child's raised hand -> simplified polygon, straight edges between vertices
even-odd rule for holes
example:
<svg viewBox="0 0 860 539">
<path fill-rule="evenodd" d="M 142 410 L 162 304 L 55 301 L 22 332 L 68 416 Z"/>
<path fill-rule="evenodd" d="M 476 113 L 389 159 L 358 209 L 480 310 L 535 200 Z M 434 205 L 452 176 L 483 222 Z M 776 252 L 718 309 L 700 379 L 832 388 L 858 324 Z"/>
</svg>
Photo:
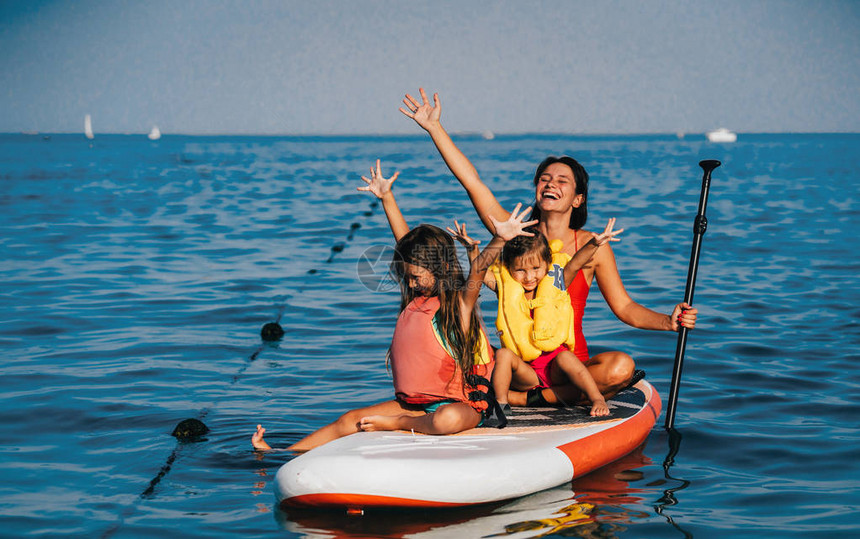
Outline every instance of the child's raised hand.
<svg viewBox="0 0 860 539">
<path fill-rule="evenodd" d="M 381 171 L 380 160 L 377 158 L 375 170 L 372 166 L 371 169 L 371 180 L 363 176 L 361 178 L 367 185 L 358 187 L 357 190 L 362 191 L 367 191 L 373 193 L 377 198 L 382 199 L 385 193 L 389 192 L 393 183 L 399 175 L 399 172 L 395 172 L 391 177 L 387 179 L 383 177 Z"/>
<path fill-rule="evenodd" d="M 499 221 L 490 214 L 489 218 L 493 225 L 495 230 L 495 235 L 505 241 L 509 241 L 518 236 L 533 236 L 533 234 L 524 230 L 526 228 L 540 222 L 537 219 L 525 222 L 522 221 L 531 210 L 531 206 L 520 212 L 522 204 L 518 203 L 506 221 Z"/>
<path fill-rule="evenodd" d="M 600 246 L 608 242 L 621 240 L 615 236 L 620 235 L 625 229 L 620 229 L 616 231 L 613 230 L 616 220 L 615 218 L 610 218 L 602 234 L 593 234 L 593 240 L 596 245 Z"/>
<path fill-rule="evenodd" d="M 434 93 L 433 98 L 433 105 L 430 104 L 426 93 L 423 88 L 419 88 L 419 92 L 422 100 L 421 104 L 412 96 L 408 93 L 403 100 L 405 106 L 398 109 L 405 115 L 411 118 L 420 126 L 426 130 L 430 128 L 434 123 L 439 124 L 441 113 L 441 108 L 438 93 Z"/>
<path fill-rule="evenodd" d="M 465 223 L 459 224 L 455 218 L 454 225 L 455 223 L 455 230 L 450 227 L 446 227 L 447 231 L 467 249 L 469 249 L 480 244 L 480 240 L 472 239 L 466 232 L 466 227 Z"/>
</svg>

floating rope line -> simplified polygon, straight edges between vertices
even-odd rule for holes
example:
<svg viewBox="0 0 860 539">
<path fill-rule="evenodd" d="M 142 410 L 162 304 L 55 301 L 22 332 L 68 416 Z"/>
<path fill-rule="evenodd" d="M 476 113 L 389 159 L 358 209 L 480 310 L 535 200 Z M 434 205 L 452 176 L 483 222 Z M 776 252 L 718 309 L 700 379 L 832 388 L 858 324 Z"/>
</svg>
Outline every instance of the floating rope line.
<svg viewBox="0 0 860 539">
<path fill-rule="evenodd" d="M 211 431 L 202 420 L 209 414 L 210 408 L 203 408 L 196 417 L 184 419 L 178 423 L 171 434 L 178 440 L 176 445 L 158 472 L 150 481 L 148 485 L 139 495 L 134 504 L 121 514 L 118 522 L 102 534 L 101 538 L 109 538 L 121 528 L 125 520 L 134 513 L 138 502 L 153 498 L 156 494 L 156 489 L 163 478 L 168 475 L 174 465 L 181 455 L 183 449 L 187 444 L 206 441 L 205 435 Z M 241 377 L 247 369 L 260 355 L 269 343 L 280 341 L 285 333 L 282 327 L 279 323 L 287 307 L 286 302 L 280 306 L 276 319 L 263 325 L 260 334 L 263 341 L 251 354 L 231 379 L 230 386 L 234 385 Z M 353 241 L 356 231 L 362 227 L 359 222 L 352 222 L 345 242 L 339 242 L 331 247 L 329 258 L 323 262 L 330 265 L 338 254 L 344 251 L 347 242 Z M 362 212 L 363 217 L 371 217 L 379 206 L 379 201 L 375 200 L 369 204 L 370 210 Z M 316 274 L 317 268 L 310 268 L 306 274 Z M 288 301 L 293 296 L 287 296 L 284 301 Z M 298 290 L 299 294 L 304 290 L 304 286 Z"/>
</svg>

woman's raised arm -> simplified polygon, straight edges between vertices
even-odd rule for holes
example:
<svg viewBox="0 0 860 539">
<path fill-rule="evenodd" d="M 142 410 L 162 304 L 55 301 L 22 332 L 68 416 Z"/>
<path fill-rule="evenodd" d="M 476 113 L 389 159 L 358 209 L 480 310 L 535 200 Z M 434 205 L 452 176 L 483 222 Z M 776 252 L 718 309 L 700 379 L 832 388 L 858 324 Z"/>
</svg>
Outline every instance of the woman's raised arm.
<svg viewBox="0 0 860 539">
<path fill-rule="evenodd" d="M 461 184 L 466 190 L 481 220 L 490 233 L 496 234 L 490 216 L 500 221 L 505 221 L 511 215 L 500 204 L 492 192 L 483 182 L 474 166 L 455 144 L 440 123 L 441 106 L 438 94 L 433 94 L 433 104 L 430 103 L 424 89 L 420 87 L 419 91 L 421 99 L 420 103 L 412 96 L 407 93 L 403 101 L 405 107 L 399 109 L 403 114 L 412 119 L 420 126 L 427 131 L 448 167 Z"/>
</svg>

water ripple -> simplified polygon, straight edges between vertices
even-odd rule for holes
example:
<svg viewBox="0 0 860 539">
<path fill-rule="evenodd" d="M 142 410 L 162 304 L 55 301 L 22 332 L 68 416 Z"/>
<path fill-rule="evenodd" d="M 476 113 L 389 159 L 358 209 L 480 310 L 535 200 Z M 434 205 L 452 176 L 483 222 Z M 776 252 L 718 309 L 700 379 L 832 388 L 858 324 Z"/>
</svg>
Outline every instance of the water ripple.
<svg viewBox="0 0 860 539">
<path fill-rule="evenodd" d="M 271 480 L 285 454 L 257 457 L 246 442 L 257 422 L 269 426 L 271 442 L 284 447 L 351 408 L 393 397 L 385 359 L 399 305 L 397 290 L 377 291 L 362 284 L 357 261 L 368 249 L 393 243 L 380 205 L 355 189 L 376 157 L 401 174 L 396 190 L 408 222 L 446 226 L 456 217 L 488 241 L 461 189 L 425 137 L 166 137 L 152 146 L 133 137 L 99 137 L 91 147 L 75 136 L 32 137 L 3 135 L 0 150 L 0 246 L 3 250 L 0 337 L 5 352 L 0 381 L 4 486 L 0 493 L 7 533 L 39 535 L 156 535 L 168 528 L 184 535 L 259 535 L 280 525 L 292 536 L 356 534 L 354 520 L 339 532 L 336 518 L 312 520 L 272 511 Z M 716 157 L 724 163 L 714 174 L 696 295 L 701 323 L 689 338 L 677 420 L 683 440 L 668 474 L 663 467 L 667 435 L 657 429 L 639 457 L 620 465 L 642 471 L 643 480 L 618 481 L 617 470 L 549 492 L 554 500 L 454 514 L 405 516 L 463 536 L 503 534 L 506 526 L 535 520 L 521 511 L 545 508 L 540 520 L 565 518 L 591 504 L 588 527 L 568 527 L 559 532 L 631 537 L 724 536 L 846 536 L 856 529 L 860 494 L 856 453 L 860 402 L 857 259 L 857 199 L 860 140 L 856 135 L 750 135 L 723 149 L 689 138 L 533 136 L 457 137 L 504 207 L 531 202 L 534 167 L 546 154 L 574 154 L 590 171 L 590 228 L 616 216 L 627 230 L 614 249 L 627 292 L 644 305 L 666 312 L 682 298 L 701 175 L 697 160 Z M 630 353 L 665 397 L 671 375 L 676 335 L 631 329 L 615 319 L 594 287 L 584 321 L 592 353 L 619 349 Z M 179 445 L 169 434 L 178 420 L 202 416 L 211 430 L 203 442 Z M 403 527 L 394 518 L 365 515 L 365 528 L 394 536 Z M 287 334 L 279 343 L 261 344 L 260 327 L 278 318 Z M 177 459 L 148 499 L 140 496 L 173 453 Z M 495 307 L 491 293 L 483 295 L 481 307 L 490 328 Z"/>
</svg>

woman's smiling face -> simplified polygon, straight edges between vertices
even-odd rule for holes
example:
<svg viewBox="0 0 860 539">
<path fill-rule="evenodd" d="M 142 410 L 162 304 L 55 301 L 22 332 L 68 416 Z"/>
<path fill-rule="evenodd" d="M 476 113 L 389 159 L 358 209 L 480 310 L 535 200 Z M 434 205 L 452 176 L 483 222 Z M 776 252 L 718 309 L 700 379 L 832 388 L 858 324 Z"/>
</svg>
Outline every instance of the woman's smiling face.
<svg viewBox="0 0 860 539">
<path fill-rule="evenodd" d="M 548 165 L 539 177 L 537 182 L 535 195 L 536 203 L 542 211 L 567 211 L 571 208 L 580 206 L 583 197 L 576 193 L 576 183 L 574 174 L 571 168 L 563 163 L 557 162 Z"/>
</svg>

